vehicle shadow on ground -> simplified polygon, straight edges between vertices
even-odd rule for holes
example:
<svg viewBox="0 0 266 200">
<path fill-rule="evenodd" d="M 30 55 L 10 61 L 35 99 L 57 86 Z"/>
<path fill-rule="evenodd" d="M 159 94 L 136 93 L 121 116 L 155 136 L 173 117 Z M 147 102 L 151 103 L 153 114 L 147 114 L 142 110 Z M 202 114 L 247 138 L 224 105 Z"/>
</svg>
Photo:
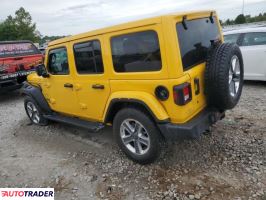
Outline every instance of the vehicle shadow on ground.
<svg viewBox="0 0 266 200">
<path fill-rule="evenodd" d="M 244 83 L 244 87 L 245 85 L 248 86 L 266 86 L 266 81 L 251 81 L 245 80 Z"/>
<path fill-rule="evenodd" d="M 19 99 L 19 100 L 23 99 L 23 97 L 20 92 L 20 90 L 14 90 L 16 91 L 5 92 L 7 93 L 3 93 L 1 94 L 0 92 L 0 103 L 4 103 L 8 101 L 14 101 Z"/>
<path fill-rule="evenodd" d="M 104 145 L 109 145 L 107 144 L 114 145 L 115 141 L 114 142 L 112 127 L 110 126 L 105 126 L 104 128 L 97 132 L 93 132 L 89 130 L 83 128 L 77 127 L 71 125 L 54 122 L 50 122 L 53 124 L 57 126 L 59 126 L 65 130 L 69 130 L 68 131 L 64 133 L 67 134 L 71 136 L 78 137 L 85 140 L 89 140 L 96 143 Z"/>
<path fill-rule="evenodd" d="M 50 137 L 47 141 L 49 147 L 50 148 L 58 148 L 62 151 L 75 151 L 75 148 L 79 149 L 79 146 L 83 146 L 83 150 L 88 151 L 95 151 L 99 156 L 103 158 L 107 155 L 115 155 L 119 159 L 123 159 L 127 162 L 132 163 L 121 151 L 118 147 L 113 136 L 112 127 L 108 126 L 98 132 L 92 132 L 85 129 L 61 123 L 51 122 L 47 127 L 42 127 L 30 124 L 30 122 L 25 116 L 25 119 L 21 121 L 19 135 L 23 137 L 27 143 L 32 142 L 34 143 L 41 139 L 40 137 L 46 138 Z M 182 164 L 190 165 L 191 167 L 199 165 L 204 159 L 207 163 L 212 154 L 218 155 L 224 152 L 224 146 L 218 141 L 224 141 L 224 137 L 222 140 L 216 137 L 222 137 L 221 133 L 215 129 L 208 135 L 203 135 L 201 139 L 197 140 L 178 140 L 174 142 L 170 142 L 164 143 L 162 153 L 160 157 L 153 165 L 157 165 L 163 168 L 168 168 L 169 166 L 184 165 Z M 63 136 L 65 142 L 62 142 L 56 147 L 54 141 L 59 141 Z M 43 143 L 41 145 L 47 146 L 47 144 Z M 69 144 L 73 144 L 70 149 Z M 25 131 L 20 132 L 23 128 Z M 35 136 L 30 137 L 31 134 Z M 208 166 L 210 164 L 204 163 Z M 49 144 L 50 140 L 52 144 Z"/>
<path fill-rule="evenodd" d="M 112 127 L 107 126 L 101 130 L 97 132 L 93 132 L 87 129 L 78 127 L 75 126 L 57 122 L 49 121 L 49 124 L 46 126 L 39 126 L 32 124 L 28 118 L 25 113 L 25 117 L 19 122 L 15 128 L 15 130 L 19 132 L 26 137 L 28 137 L 30 133 L 38 137 L 48 137 L 48 136 L 55 139 L 59 137 L 66 137 L 69 142 L 73 141 L 73 142 L 91 145 L 97 147 L 108 146 L 112 146 L 114 143 L 113 136 Z"/>
</svg>

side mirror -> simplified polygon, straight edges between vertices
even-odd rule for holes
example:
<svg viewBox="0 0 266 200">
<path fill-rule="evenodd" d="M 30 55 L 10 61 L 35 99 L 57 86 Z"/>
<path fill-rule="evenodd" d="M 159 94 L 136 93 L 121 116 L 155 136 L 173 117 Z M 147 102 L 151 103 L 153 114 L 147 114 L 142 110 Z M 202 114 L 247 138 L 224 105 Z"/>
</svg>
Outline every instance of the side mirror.
<svg viewBox="0 0 266 200">
<path fill-rule="evenodd" d="M 36 67 L 36 72 L 38 76 L 41 76 L 45 78 L 49 77 L 48 71 L 47 73 L 45 66 L 43 65 L 45 64 L 41 64 Z"/>
</svg>

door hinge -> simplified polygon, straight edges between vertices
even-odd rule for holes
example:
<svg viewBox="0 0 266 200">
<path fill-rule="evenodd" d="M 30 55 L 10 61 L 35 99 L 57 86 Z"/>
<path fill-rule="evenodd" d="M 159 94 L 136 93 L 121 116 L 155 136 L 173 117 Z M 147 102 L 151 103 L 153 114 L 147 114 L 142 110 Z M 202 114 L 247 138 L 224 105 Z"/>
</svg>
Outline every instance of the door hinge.
<svg viewBox="0 0 266 200">
<path fill-rule="evenodd" d="M 48 100 L 47 98 L 48 102 L 52 103 L 50 104 L 55 104 L 56 102 L 57 101 L 53 98 L 48 98 Z"/>
<path fill-rule="evenodd" d="M 83 103 L 80 103 L 80 108 L 84 110 L 87 109 L 87 105 Z"/>
<path fill-rule="evenodd" d="M 80 89 L 82 88 L 80 84 L 75 84 L 75 87 L 74 87 L 76 91 L 82 90 Z"/>
<path fill-rule="evenodd" d="M 44 85 L 46 88 L 50 88 L 51 84 L 49 83 L 44 83 Z"/>
</svg>

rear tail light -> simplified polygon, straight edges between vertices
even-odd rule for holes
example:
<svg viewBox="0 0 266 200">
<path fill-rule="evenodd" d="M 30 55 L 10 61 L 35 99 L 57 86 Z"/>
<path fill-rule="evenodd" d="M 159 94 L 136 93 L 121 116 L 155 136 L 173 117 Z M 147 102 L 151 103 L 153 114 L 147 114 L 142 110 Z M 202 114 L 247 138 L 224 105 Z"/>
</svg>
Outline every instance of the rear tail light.
<svg viewBox="0 0 266 200">
<path fill-rule="evenodd" d="M 183 84 L 175 86 L 174 86 L 173 90 L 174 100 L 177 105 L 184 105 L 191 101 L 192 100 L 192 96 L 191 87 L 190 83 L 183 83 Z"/>
</svg>

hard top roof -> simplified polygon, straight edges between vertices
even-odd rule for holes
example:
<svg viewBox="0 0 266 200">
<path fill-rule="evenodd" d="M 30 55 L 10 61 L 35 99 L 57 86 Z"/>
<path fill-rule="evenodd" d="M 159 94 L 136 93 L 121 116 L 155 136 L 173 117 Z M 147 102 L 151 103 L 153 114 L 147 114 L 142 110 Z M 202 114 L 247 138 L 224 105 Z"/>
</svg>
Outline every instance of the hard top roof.
<svg viewBox="0 0 266 200">
<path fill-rule="evenodd" d="M 124 30 L 135 27 L 140 27 L 142 26 L 156 24 L 161 23 L 161 21 L 163 17 L 167 17 L 192 16 L 192 15 L 201 17 L 199 16 L 207 15 L 213 13 L 214 16 L 216 16 L 216 12 L 213 10 L 207 10 L 203 11 L 197 11 L 181 12 L 163 15 L 155 17 L 143 19 L 141 20 L 133 21 L 126 23 L 120 24 L 105 28 L 94 30 L 87 32 L 67 37 L 52 41 L 47 45 L 50 46 L 56 45 L 75 40 L 88 37 L 109 33 L 121 30 Z"/>
</svg>

